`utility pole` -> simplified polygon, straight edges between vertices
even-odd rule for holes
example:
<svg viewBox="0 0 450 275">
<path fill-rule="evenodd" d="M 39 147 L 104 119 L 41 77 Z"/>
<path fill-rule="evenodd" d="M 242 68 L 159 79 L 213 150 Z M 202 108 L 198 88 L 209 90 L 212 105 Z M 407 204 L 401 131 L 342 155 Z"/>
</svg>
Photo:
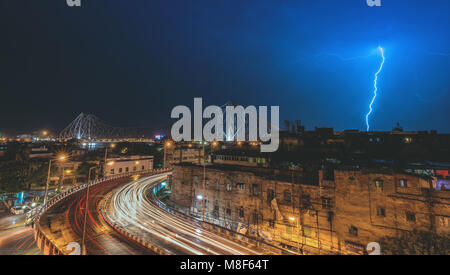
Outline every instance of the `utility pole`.
<svg viewBox="0 0 450 275">
<path fill-rule="evenodd" d="M 46 186 L 44 198 L 44 204 L 43 202 L 44 208 L 46 204 L 48 199 L 48 194 L 49 182 L 51 169 L 52 159 L 50 159 L 48 169 L 47 179 L 46 182 Z"/>
<path fill-rule="evenodd" d="M 82 245 L 81 243 L 82 249 L 82 255 L 86 255 L 87 251 L 86 250 L 85 243 L 86 225 L 87 217 L 88 205 L 89 195 L 90 185 L 90 181 L 91 173 L 92 169 L 97 168 L 94 166 L 89 169 L 87 185 L 86 198 L 85 208 L 84 215 L 83 233 L 82 236 Z"/>
<path fill-rule="evenodd" d="M 206 191 L 206 165 L 205 158 L 206 160 L 205 149 L 205 141 L 201 142 L 203 143 L 203 191 L 204 195 L 203 202 L 203 221 L 205 221 L 205 205 L 207 200 Z"/>
<path fill-rule="evenodd" d="M 164 169 L 168 168 L 166 167 L 167 155 L 166 151 L 168 147 L 169 148 L 172 144 L 171 141 L 166 141 L 163 145 L 164 156 L 163 159 L 163 167 Z"/>
<path fill-rule="evenodd" d="M 52 163 L 53 159 L 50 159 L 49 164 L 47 177 L 45 193 L 44 198 L 44 208 L 48 200 L 48 193 L 49 185 L 51 170 Z M 65 161 L 67 157 L 66 155 L 60 155 L 57 159 L 61 161 Z"/>
</svg>

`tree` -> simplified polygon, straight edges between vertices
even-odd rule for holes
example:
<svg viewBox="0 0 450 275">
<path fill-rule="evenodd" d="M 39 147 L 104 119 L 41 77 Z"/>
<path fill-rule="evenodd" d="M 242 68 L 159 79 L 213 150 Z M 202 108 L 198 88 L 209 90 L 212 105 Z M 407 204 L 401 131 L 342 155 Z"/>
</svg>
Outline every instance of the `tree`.
<svg viewBox="0 0 450 275">
<path fill-rule="evenodd" d="M 41 162 L 37 169 L 33 171 L 25 178 L 25 182 L 27 187 L 27 190 L 30 190 L 32 186 L 42 186 L 46 185 L 46 183 L 48 175 L 48 165 L 49 165 L 48 161 L 46 162 Z M 52 164 L 51 171 L 51 176 L 55 174 L 56 173 L 58 169 L 53 165 Z"/>
<path fill-rule="evenodd" d="M 17 192 L 21 191 L 25 188 L 25 184 L 24 179 L 25 179 L 24 172 L 27 167 L 25 163 L 17 161 L 10 161 L 0 165 L 0 190 L 8 192 Z"/>
<path fill-rule="evenodd" d="M 91 163 L 84 161 L 78 166 L 77 173 L 78 175 L 83 177 L 87 180 L 90 168 L 96 166 L 96 164 Z M 96 171 L 94 168 L 91 172 L 91 178 L 95 177 Z"/>
<path fill-rule="evenodd" d="M 448 255 L 450 252 L 450 234 L 443 235 L 439 235 L 433 232 L 415 230 L 411 232 L 405 232 L 399 237 L 385 237 L 380 240 L 381 252 L 382 254 L 395 255 Z"/>
</svg>

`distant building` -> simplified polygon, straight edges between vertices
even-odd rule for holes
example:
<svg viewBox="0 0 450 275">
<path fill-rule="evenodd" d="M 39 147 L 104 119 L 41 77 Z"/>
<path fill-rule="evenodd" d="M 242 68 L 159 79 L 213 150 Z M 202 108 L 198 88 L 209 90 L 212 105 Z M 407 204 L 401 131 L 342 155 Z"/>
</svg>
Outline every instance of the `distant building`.
<svg viewBox="0 0 450 275">
<path fill-rule="evenodd" d="M 39 146 L 41 147 L 35 147 L 31 148 L 30 152 L 28 156 L 30 159 L 37 158 L 51 158 L 54 154 L 51 152 L 50 152 L 48 148 L 44 146 Z"/>
<path fill-rule="evenodd" d="M 267 154 L 265 155 L 261 154 L 260 152 L 255 150 L 250 151 L 246 151 L 240 150 L 240 151 L 228 149 L 226 150 L 222 150 L 214 152 L 213 159 L 213 163 L 220 164 L 233 165 L 237 165 L 255 167 L 269 167 L 269 158 Z"/>
<path fill-rule="evenodd" d="M 170 146 L 166 146 L 164 154 L 165 156 L 166 167 L 170 167 L 175 164 L 186 163 L 198 164 L 202 164 L 204 159 L 204 150 L 202 145 L 198 143 L 188 143 L 180 142 L 178 143 L 174 143 Z"/>
<path fill-rule="evenodd" d="M 144 171 L 153 170 L 153 160 L 154 160 L 153 156 L 128 156 L 130 157 L 111 158 L 107 159 L 107 163 L 103 165 L 104 176 L 109 176 L 127 173 Z"/>
</svg>

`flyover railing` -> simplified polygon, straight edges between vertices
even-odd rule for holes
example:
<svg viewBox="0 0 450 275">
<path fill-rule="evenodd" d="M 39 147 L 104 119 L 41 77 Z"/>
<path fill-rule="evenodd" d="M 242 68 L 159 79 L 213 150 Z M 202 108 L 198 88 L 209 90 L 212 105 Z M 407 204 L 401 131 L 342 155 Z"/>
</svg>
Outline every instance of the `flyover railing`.
<svg viewBox="0 0 450 275">
<path fill-rule="evenodd" d="M 280 254 L 289 255 L 293 255 L 298 254 L 287 250 L 268 243 L 262 240 L 255 237 L 246 235 L 238 232 L 233 231 L 227 228 L 217 225 L 193 216 L 186 214 L 176 209 L 165 204 L 165 203 L 158 199 L 156 194 L 166 186 L 162 184 L 165 181 L 160 181 L 153 186 L 152 191 L 152 195 L 154 203 L 159 207 L 163 209 L 174 216 L 178 217 L 190 222 L 190 223 L 203 228 L 221 236 L 231 240 L 239 243 L 245 246 L 252 245 L 263 251 L 273 254 L 282 255 Z"/>
<path fill-rule="evenodd" d="M 46 235 L 41 229 L 40 224 L 40 218 L 49 210 L 56 205 L 61 201 L 72 195 L 85 189 L 89 186 L 91 187 L 96 185 L 129 177 L 137 175 L 141 175 L 146 176 L 157 174 L 164 173 L 171 171 L 171 169 L 153 169 L 151 170 L 144 170 L 140 171 L 123 173 L 90 181 L 89 182 L 72 188 L 51 198 L 47 203 L 40 208 L 39 213 L 36 218 L 33 224 L 35 231 L 34 235 L 37 245 L 45 255 L 61 255 L 68 254 L 62 248 L 57 246 L 55 241 L 51 237 Z"/>
</svg>

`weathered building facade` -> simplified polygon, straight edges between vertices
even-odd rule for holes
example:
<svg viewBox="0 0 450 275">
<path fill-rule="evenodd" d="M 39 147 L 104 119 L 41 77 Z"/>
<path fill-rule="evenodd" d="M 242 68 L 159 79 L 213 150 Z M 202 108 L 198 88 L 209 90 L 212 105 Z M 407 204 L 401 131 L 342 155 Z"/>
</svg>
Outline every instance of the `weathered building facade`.
<svg viewBox="0 0 450 275">
<path fill-rule="evenodd" d="M 204 168 L 198 165 L 186 164 L 174 167 L 171 201 L 189 209 L 191 215 L 204 216 L 209 221 L 239 232 L 263 238 L 270 243 L 307 254 L 364 254 L 368 243 L 375 242 L 387 235 L 391 236 L 415 229 L 445 234 L 450 233 L 449 221 L 450 217 L 450 191 L 432 189 L 430 178 L 384 169 L 363 169 L 348 167 L 313 167 L 284 171 L 271 169 L 230 165 L 211 165 Z"/>
</svg>

